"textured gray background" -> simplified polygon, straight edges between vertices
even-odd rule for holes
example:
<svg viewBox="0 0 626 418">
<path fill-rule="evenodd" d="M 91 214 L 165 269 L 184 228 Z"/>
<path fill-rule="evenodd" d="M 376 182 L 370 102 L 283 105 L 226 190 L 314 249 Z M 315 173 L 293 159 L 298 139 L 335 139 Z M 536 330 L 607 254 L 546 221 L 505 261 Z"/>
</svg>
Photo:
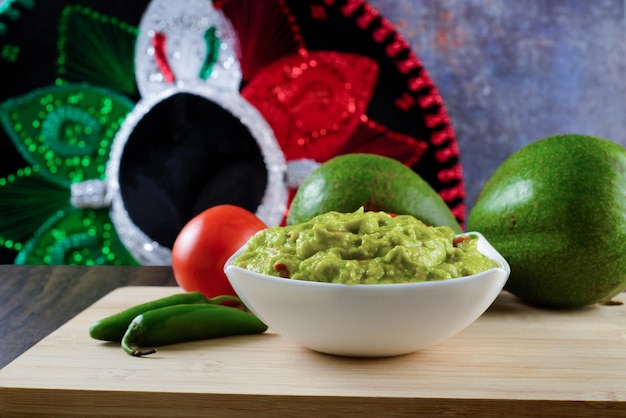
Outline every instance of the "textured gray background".
<svg viewBox="0 0 626 418">
<path fill-rule="evenodd" d="M 371 0 L 370 4 L 392 23 L 412 46 L 442 95 L 458 139 L 466 183 L 468 214 L 484 182 L 504 159 L 521 147 L 544 137 L 566 133 L 577 133 L 603 137 L 625 145 L 626 41 L 625 0 Z"/>
</svg>

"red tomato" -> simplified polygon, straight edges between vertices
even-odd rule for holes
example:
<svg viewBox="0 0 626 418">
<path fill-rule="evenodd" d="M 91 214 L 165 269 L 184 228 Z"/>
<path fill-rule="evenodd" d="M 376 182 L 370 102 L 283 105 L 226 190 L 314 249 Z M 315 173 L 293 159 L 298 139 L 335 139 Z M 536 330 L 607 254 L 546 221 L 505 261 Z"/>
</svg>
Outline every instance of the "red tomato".
<svg viewBox="0 0 626 418">
<path fill-rule="evenodd" d="M 212 297 L 220 295 L 236 295 L 223 270 L 224 265 L 228 258 L 245 243 L 255 233 L 267 227 L 256 215 L 243 208 L 232 205 L 217 205 L 206 210 L 196 216 L 187 223 L 178 234 L 172 249 L 172 266 L 175 278 L 179 286 L 186 291 L 199 291 L 207 297 Z"/>
</svg>

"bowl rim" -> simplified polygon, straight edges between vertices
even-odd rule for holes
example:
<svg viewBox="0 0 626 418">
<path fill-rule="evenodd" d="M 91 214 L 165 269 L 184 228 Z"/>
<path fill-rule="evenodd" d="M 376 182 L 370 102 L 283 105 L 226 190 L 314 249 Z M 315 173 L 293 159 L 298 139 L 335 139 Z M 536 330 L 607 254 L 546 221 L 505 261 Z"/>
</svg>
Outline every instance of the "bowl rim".
<svg viewBox="0 0 626 418">
<path fill-rule="evenodd" d="M 268 275 L 256 272 L 232 265 L 234 258 L 242 252 L 246 247 L 247 243 L 242 246 L 234 253 L 229 257 L 224 266 L 224 271 L 230 279 L 228 275 L 228 271 L 239 271 L 257 278 L 268 281 L 278 283 L 283 283 L 288 282 L 294 285 L 307 287 L 350 288 L 360 289 L 369 288 L 403 288 L 444 286 L 450 283 L 460 283 L 477 280 L 490 275 L 496 272 L 504 272 L 506 277 L 510 276 L 511 269 L 509 264 L 505 258 L 497 251 L 481 233 L 473 231 L 469 231 L 454 235 L 456 237 L 474 235 L 478 236 L 479 240 L 478 246 L 480 252 L 498 263 L 500 266 L 496 267 L 471 275 L 448 279 L 441 280 L 394 283 L 366 283 L 352 284 L 299 280 L 295 280 Z"/>
</svg>

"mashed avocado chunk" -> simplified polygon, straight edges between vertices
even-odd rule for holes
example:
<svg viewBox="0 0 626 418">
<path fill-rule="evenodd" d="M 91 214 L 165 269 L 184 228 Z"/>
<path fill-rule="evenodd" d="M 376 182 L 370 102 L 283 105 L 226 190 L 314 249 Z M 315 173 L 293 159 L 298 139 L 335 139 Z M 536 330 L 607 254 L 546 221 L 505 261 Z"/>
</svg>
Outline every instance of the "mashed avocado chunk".
<svg viewBox="0 0 626 418">
<path fill-rule="evenodd" d="M 411 215 L 391 216 L 384 212 L 366 212 L 361 208 L 353 213 L 328 212 L 298 225 L 272 227 L 261 231 L 250 238 L 244 251 L 235 259 L 234 265 L 263 274 L 299 280 L 355 284 L 378 284 L 442 280 L 475 274 L 499 266 L 496 262 L 481 254 L 477 248 L 477 237 L 467 235 L 457 238 L 451 228 L 445 226 L 429 227 Z"/>
</svg>

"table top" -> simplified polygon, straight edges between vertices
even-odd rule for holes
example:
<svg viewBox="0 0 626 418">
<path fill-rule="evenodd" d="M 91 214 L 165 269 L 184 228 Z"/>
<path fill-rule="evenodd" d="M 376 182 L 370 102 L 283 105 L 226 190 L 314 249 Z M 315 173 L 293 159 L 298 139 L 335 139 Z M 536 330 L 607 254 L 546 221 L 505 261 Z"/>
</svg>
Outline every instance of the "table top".
<svg viewBox="0 0 626 418">
<path fill-rule="evenodd" d="M 158 356 L 145 361 L 125 355 L 116 344 L 102 344 L 89 339 L 84 330 L 95 320 L 140 302 L 177 291 L 170 267 L 50 267 L 0 266 L 0 374 L 3 382 L 0 397 L 0 408 L 40 415 L 44 412 L 39 405 L 44 402 L 49 417 L 67 409 L 67 405 L 82 406 L 81 416 L 98 416 L 113 405 L 128 416 L 137 416 L 138 410 L 126 408 L 141 406 L 144 416 L 171 416 L 181 404 L 196 412 L 212 407 L 224 412 L 249 412 L 248 416 L 259 416 L 259 410 L 274 417 L 277 405 L 282 405 L 285 417 L 296 411 L 359 412 L 375 411 L 396 416 L 414 416 L 421 413 L 492 416 L 624 416 L 626 409 L 626 356 L 623 324 L 626 317 L 626 293 L 617 296 L 613 305 L 599 305 L 575 311 L 550 311 L 524 305 L 505 291 L 479 320 L 462 333 L 437 347 L 410 355 L 372 361 L 322 355 L 300 347 L 272 331 L 258 338 L 195 342 L 168 347 Z M 186 378 L 169 379 L 173 372 Z"/>
<path fill-rule="evenodd" d="M 77 266 L 32 266 L 0 265 L 0 370 L 50 333 L 114 289 L 125 286 L 176 286 L 171 267 L 163 266 L 140 267 L 134 266 L 115 267 L 110 266 L 81 267 Z"/>
</svg>

